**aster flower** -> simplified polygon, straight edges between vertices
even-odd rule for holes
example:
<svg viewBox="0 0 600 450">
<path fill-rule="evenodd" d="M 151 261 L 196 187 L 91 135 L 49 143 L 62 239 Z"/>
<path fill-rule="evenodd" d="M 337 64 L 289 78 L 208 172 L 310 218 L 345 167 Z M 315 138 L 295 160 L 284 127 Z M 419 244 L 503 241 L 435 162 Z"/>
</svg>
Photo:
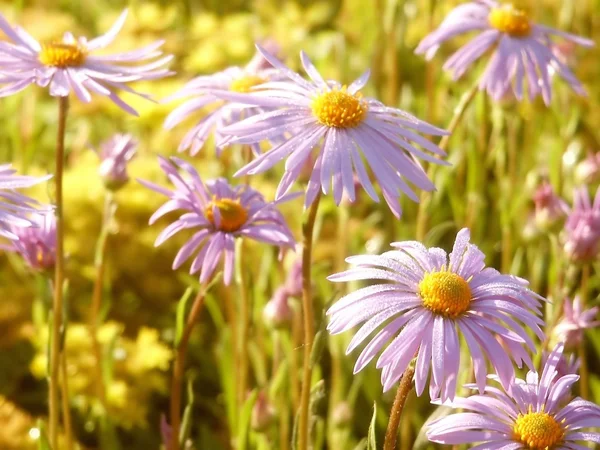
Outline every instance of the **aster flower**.
<svg viewBox="0 0 600 450">
<path fill-rule="evenodd" d="M 127 171 L 127 164 L 132 160 L 136 153 L 138 142 L 129 134 L 116 134 L 101 144 L 98 153 L 101 162 L 98 171 L 107 188 L 112 189 L 117 189 L 126 184 L 129 179 Z"/>
<path fill-rule="evenodd" d="M 28 216 L 39 211 L 35 208 L 39 205 L 35 200 L 15 191 L 15 189 L 27 188 L 49 179 L 51 175 L 43 177 L 37 177 L 16 175 L 16 171 L 11 168 L 11 164 L 0 165 L 0 236 L 13 240 L 18 239 L 18 235 L 13 231 L 17 227 L 29 227 L 33 225 L 32 219 Z"/>
<path fill-rule="evenodd" d="M 487 386 L 483 395 L 473 395 L 467 398 L 456 398 L 450 406 L 468 411 L 450 415 L 429 424 L 427 434 L 429 441 L 451 445 L 480 443 L 469 447 L 473 450 L 490 450 L 495 449 L 562 450 L 583 449 L 588 448 L 576 442 L 582 441 L 600 444 L 600 433 L 581 430 L 585 428 L 600 427 L 600 407 L 580 398 L 570 399 L 570 388 L 580 378 L 574 374 L 558 376 L 557 367 L 562 351 L 562 344 L 553 351 L 545 365 L 540 378 L 536 372 L 529 371 L 525 380 L 518 379 L 507 389 L 501 390 L 495 387 Z M 497 381 L 499 377 L 491 377 Z M 466 387 L 474 388 L 473 384 Z"/>
<path fill-rule="evenodd" d="M 354 373 L 360 371 L 390 342 L 377 359 L 377 367 L 382 369 L 382 382 L 384 391 L 390 390 L 416 355 L 415 385 L 418 396 L 423 393 L 431 368 L 430 397 L 437 398 L 439 394 L 443 400 L 454 397 L 459 369 L 459 333 L 465 340 L 471 353 L 477 385 L 483 392 L 486 378 L 486 359 L 495 367 L 504 386 L 508 388 L 514 377 L 513 360 L 520 366 L 523 361 L 532 368 L 532 363 L 527 351 L 535 351 L 534 343 L 526 329 L 532 330 L 539 338 L 543 338 L 539 296 L 528 289 L 525 280 L 500 273 L 484 264 L 484 254 L 470 242 L 470 230 L 462 229 L 458 234 L 452 251 L 449 255 L 440 248 L 427 248 L 415 241 L 393 243 L 394 250 L 378 255 L 364 255 L 351 257 L 346 260 L 357 267 L 328 277 L 330 281 L 339 282 L 365 280 L 385 280 L 385 284 L 373 284 L 346 295 L 333 305 L 327 312 L 331 319 L 327 329 L 332 334 L 338 334 L 363 323 L 348 346 L 347 353 L 353 351 L 375 331 L 379 330 L 364 348 L 356 362 Z"/>
<path fill-rule="evenodd" d="M 535 219 L 537 226 L 544 230 L 552 229 L 554 226 L 559 225 L 566 216 L 569 210 L 567 203 L 560 197 L 556 194 L 550 182 L 544 181 L 537 189 L 533 197 L 533 200 L 535 204 Z"/>
<path fill-rule="evenodd" d="M 34 213 L 29 217 L 32 227 L 12 227 L 11 230 L 19 239 L 12 241 L 12 249 L 18 253 L 33 270 L 40 271 L 46 271 L 51 270 L 54 266 L 56 258 L 56 221 L 54 213 L 50 211 L 45 213 Z"/>
<path fill-rule="evenodd" d="M 118 106 L 127 112 L 137 115 L 136 111 L 115 94 L 114 89 L 136 94 L 149 99 L 147 94 L 141 94 L 128 87 L 126 83 L 144 80 L 151 80 L 166 76 L 171 73 L 163 67 L 173 56 L 166 56 L 156 59 L 162 53 L 159 49 L 165 41 L 157 41 L 145 47 L 136 50 L 108 55 L 94 55 L 97 51 L 102 50 L 114 41 L 124 24 L 127 14 L 125 9 L 110 29 L 103 35 L 88 41 L 85 37 L 76 38 L 70 33 L 65 33 L 63 39 L 41 44 L 19 26 L 11 26 L 0 14 L 0 28 L 12 42 L 0 41 L 0 83 L 6 84 L 0 91 L 0 96 L 7 96 L 19 92 L 34 83 L 42 87 L 49 86 L 50 94 L 56 97 L 66 97 L 72 92 L 83 102 L 90 103 L 93 93 L 108 97 Z"/>
<path fill-rule="evenodd" d="M 600 325 L 600 321 L 596 319 L 598 315 L 598 306 L 584 311 L 580 296 L 576 296 L 573 301 L 567 298 L 563 301 L 563 316 L 554 328 L 552 332 L 557 341 L 564 342 L 565 346 L 572 349 L 577 347 L 583 341 L 584 330 L 588 328 L 593 328 Z"/>
<path fill-rule="evenodd" d="M 285 173 L 278 187 L 276 199 L 285 194 L 300 175 L 314 148 L 319 148 L 306 193 L 305 206 L 312 204 L 320 188 L 327 195 L 332 189 L 335 202 L 339 205 L 345 192 L 351 202 L 355 201 L 355 185 L 353 173 L 357 173 L 360 183 L 374 201 L 380 201 L 365 167 L 364 158 L 379 183 L 384 197 L 394 214 L 399 217 L 401 212 L 399 197 L 401 191 L 417 202 L 417 195 L 405 180 L 424 190 L 431 191 L 435 188 L 419 164 L 417 158 L 440 164 L 448 164 L 432 155 L 446 156 L 440 148 L 421 136 L 418 132 L 439 136 L 447 133 L 399 109 L 388 107 L 373 99 L 363 97 L 360 91 L 369 80 L 369 70 L 347 87 L 333 81 L 325 81 L 304 52 L 300 52 L 302 64 L 311 81 L 306 80 L 291 70 L 275 57 L 257 45 L 258 50 L 280 73 L 290 80 L 283 82 L 275 81 L 262 84 L 260 91 L 247 94 L 224 91 L 214 94 L 228 100 L 276 110 L 259 114 L 224 128 L 222 134 L 231 136 L 230 143 L 254 144 L 266 139 L 281 136 L 283 130 L 290 135 L 289 139 L 261 155 L 236 173 L 237 176 L 264 172 L 285 158 Z"/>
<path fill-rule="evenodd" d="M 550 104 L 552 92 L 551 83 L 551 75 L 558 73 L 578 95 L 585 95 L 585 91 L 571 70 L 555 53 L 552 44 L 552 36 L 558 36 L 579 45 L 590 47 L 594 45 L 593 41 L 532 22 L 525 12 L 516 8 L 509 3 L 500 3 L 493 0 L 478 0 L 462 4 L 453 9 L 438 28 L 422 40 L 416 50 L 416 54 L 425 54 L 427 59 L 431 59 L 441 44 L 452 37 L 471 31 L 478 31 L 478 35 L 452 55 L 444 65 L 444 69 L 451 72 L 455 80 L 460 78 L 476 60 L 489 51 L 492 55 L 479 83 L 479 88 L 486 91 L 496 101 L 513 94 L 520 101 L 523 97 L 523 84 L 527 82 L 527 90 L 531 101 L 541 93 L 546 106 Z"/>
<path fill-rule="evenodd" d="M 568 216 L 565 224 L 564 243 L 564 251 L 573 261 L 580 262 L 588 261 L 593 259 L 597 256 L 600 249 L 600 189 L 598 189 L 592 204 L 587 188 L 583 187 L 575 191 L 573 206 Z"/>
<path fill-rule="evenodd" d="M 563 353 L 556 364 L 556 370 L 559 378 L 565 375 L 577 374 L 581 363 L 580 359 L 576 357 L 572 354 L 567 356 L 567 355 Z M 541 363 L 543 367 L 552 353 L 545 350 L 542 354 L 542 361 Z"/>
<path fill-rule="evenodd" d="M 214 92 L 228 90 L 233 92 L 246 93 L 260 88 L 263 83 L 281 79 L 277 72 L 266 63 L 262 55 L 258 54 L 243 68 L 234 66 L 217 73 L 206 76 L 200 76 L 187 83 L 182 89 L 166 100 L 191 97 L 171 112 L 165 120 L 164 127 L 169 130 L 203 108 L 212 107 L 212 111 L 204 115 L 200 121 L 185 135 L 178 148 L 180 152 L 190 149 L 190 155 L 196 155 L 200 150 L 210 135 L 214 132 L 217 155 L 221 154 L 222 150 L 230 144 L 231 136 L 225 136 L 220 132 L 226 126 L 241 120 L 274 109 L 272 108 L 246 108 L 235 102 L 230 102 L 217 97 Z M 259 143 L 255 143 L 251 145 L 253 154 L 257 155 L 261 152 Z M 279 136 L 272 136 L 274 142 Z"/>
<path fill-rule="evenodd" d="M 224 260 L 224 283 L 229 284 L 233 276 L 236 238 L 248 238 L 283 248 L 295 246 L 294 239 L 282 215 L 276 208 L 277 204 L 286 201 L 297 195 L 290 195 L 275 202 L 266 202 L 262 194 L 248 186 L 232 186 L 223 178 L 204 183 L 195 169 L 188 163 L 178 158 L 171 158 L 172 164 L 166 159 L 159 157 L 159 164 L 176 189 L 172 191 L 147 181 L 139 180 L 143 185 L 170 198 L 150 218 L 150 224 L 169 212 L 183 210 L 183 214 L 160 233 L 154 245 L 158 246 L 177 233 L 185 229 L 197 229 L 190 239 L 183 245 L 177 254 L 173 263 L 173 269 L 177 269 L 195 253 L 190 270 L 191 275 L 200 272 L 200 283 L 208 282 L 222 257 Z M 181 176 L 180 169 L 188 176 Z"/>
</svg>

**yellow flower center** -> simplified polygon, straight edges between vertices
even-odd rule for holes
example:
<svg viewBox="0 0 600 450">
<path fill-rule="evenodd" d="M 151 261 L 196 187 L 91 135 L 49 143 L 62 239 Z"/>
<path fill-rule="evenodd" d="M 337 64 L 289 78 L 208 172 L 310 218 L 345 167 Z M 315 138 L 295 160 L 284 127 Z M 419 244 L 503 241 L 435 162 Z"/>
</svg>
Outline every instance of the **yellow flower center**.
<svg viewBox="0 0 600 450">
<path fill-rule="evenodd" d="M 261 84 L 266 82 L 266 80 L 257 76 L 249 75 L 237 79 L 231 82 L 229 87 L 230 91 L 242 93 L 246 93 L 250 91 L 253 87 Z"/>
<path fill-rule="evenodd" d="M 527 14 L 522 10 L 514 8 L 512 4 L 505 4 L 490 11 L 488 18 L 490 26 L 513 37 L 525 37 L 530 35 L 531 31 L 531 24 Z"/>
<path fill-rule="evenodd" d="M 427 273 L 419 284 L 418 291 L 425 307 L 434 313 L 450 318 L 455 318 L 464 313 L 468 308 L 472 299 L 471 290 L 467 281 L 460 276 L 452 272 L 445 271 Z"/>
<path fill-rule="evenodd" d="M 215 207 L 218 209 L 220 218 L 219 228 L 221 231 L 234 232 L 240 229 L 245 224 L 248 217 L 248 210 L 240 204 L 240 199 L 236 200 L 228 198 L 218 199 L 214 198 L 206 207 L 205 212 L 206 217 L 214 226 L 215 224 L 213 209 Z"/>
<path fill-rule="evenodd" d="M 514 438 L 526 446 L 531 450 L 552 450 L 556 444 L 562 441 L 564 434 L 564 430 L 558 422 L 550 415 L 544 412 L 532 412 L 530 407 L 530 411 L 526 414 L 520 414 L 515 422 L 513 429 Z"/>
<path fill-rule="evenodd" d="M 316 97 L 312 102 L 311 106 L 313 114 L 321 124 L 329 127 L 344 128 L 352 128 L 358 126 L 365 118 L 367 113 L 368 107 L 361 94 L 359 93 L 353 95 L 346 92 L 346 86 L 339 90 L 335 90 L 323 93 Z"/>
<path fill-rule="evenodd" d="M 86 50 L 78 44 L 69 44 L 58 42 L 56 43 L 44 44 L 39 54 L 39 60 L 43 65 L 63 68 L 68 67 L 77 67 L 82 65 L 85 61 L 87 54 Z"/>
</svg>

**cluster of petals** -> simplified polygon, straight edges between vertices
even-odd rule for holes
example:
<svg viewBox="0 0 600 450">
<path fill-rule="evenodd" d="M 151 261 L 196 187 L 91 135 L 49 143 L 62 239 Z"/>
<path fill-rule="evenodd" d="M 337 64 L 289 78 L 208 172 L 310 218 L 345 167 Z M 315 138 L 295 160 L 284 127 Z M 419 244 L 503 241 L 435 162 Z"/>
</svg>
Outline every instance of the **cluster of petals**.
<svg viewBox="0 0 600 450">
<path fill-rule="evenodd" d="M 0 167 L 0 236 L 13 240 L 18 239 L 18 235 L 14 231 L 15 227 L 29 227 L 34 225 L 30 215 L 42 210 L 35 200 L 16 191 L 15 189 L 28 188 L 46 180 L 51 176 L 39 177 L 17 175 L 15 170 L 11 168 L 11 164 L 2 164 Z"/>
<path fill-rule="evenodd" d="M 485 393 L 463 398 L 458 397 L 446 405 L 466 411 L 453 414 L 428 424 L 427 436 L 430 441 L 451 445 L 466 444 L 478 444 L 469 447 L 473 450 L 483 450 L 504 449 L 508 450 L 533 449 L 571 450 L 589 448 L 577 443 L 582 441 L 600 444 L 600 433 L 583 430 L 587 428 L 600 428 L 600 407 L 588 401 L 578 398 L 571 399 L 570 389 L 580 376 L 574 374 L 560 375 L 556 369 L 561 357 L 563 345 L 558 345 L 550 355 L 540 376 L 535 372 L 529 371 L 525 380 L 516 378 L 508 390 L 486 385 Z M 474 389 L 475 385 L 467 385 L 468 388 Z M 498 377 L 492 375 L 492 379 L 497 381 Z"/>
<path fill-rule="evenodd" d="M 479 82 L 479 88 L 486 91 L 494 100 L 500 100 L 508 96 L 515 96 L 519 101 L 523 99 L 525 83 L 530 100 L 541 94 L 546 105 L 550 104 L 552 93 L 552 76 L 555 72 L 564 79 L 577 94 L 585 95 L 585 90 L 568 66 L 553 52 L 552 37 L 558 36 L 579 45 L 590 47 L 594 45 L 593 41 L 549 27 L 531 22 L 524 12 L 516 9 L 511 4 L 504 4 L 491 0 L 476 0 L 459 5 L 451 11 L 438 28 L 422 40 L 416 50 L 416 54 L 425 54 L 427 59 L 431 59 L 442 43 L 458 35 L 469 32 L 478 32 L 477 36 L 453 54 L 444 64 L 444 69 L 451 72 L 455 80 L 459 78 L 479 59 L 487 53 L 491 53 L 490 60 Z"/>
<path fill-rule="evenodd" d="M 532 362 L 528 352 L 535 352 L 535 345 L 527 330 L 531 330 L 543 340 L 540 297 L 529 290 L 524 280 L 501 273 L 484 265 L 484 255 L 470 240 L 470 232 L 463 228 L 457 235 L 452 252 L 448 254 L 440 248 L 428 248 L 415 241 L 393 243 L 394 250 L 378 255 L 364 255 L 351 257 L 346 260 L 357 267 L 328 277 L 329 281 L 340 282 L 367 280 L 384 280 L 383 284 L 376 283 L 356 290 L 337 301 L 326 313 L 331 317 L 327 329 L 333 334 L 341 333 L 363 323 L 349 344 L 346 352 L 351 352 L 377 332 L 363 349 L 355 365 L 355 373 L 361 370 L 378 354 L 377 367 L 382 369 L 382 382 L 384 391 L 392 388 L 416 355 L 415 385 L 418 396 L 423 393 L 431 370 L 430 397 L 445 400 L 454 397 L 459 373 L 460 335 L 466 340 L 473 363 L 477 386 L 484 391 L 488 360 L 496 370 L 504 387 L 509 387 L 514 378 L 513 359 L 520 368 L 523 361 L 532 368 Z M 448 307 L 456 314 L 449 314 L 441 308 Z M 447 305 L 440 304 L 437 300 L 447 301 Z"/>
<path fill-rule="evenodd" d="M 448 164 L 438 158 L 445 156 L 444 152 L 429 140 L 421 136 L 420 132 L 436 136 L 447 135 L 446 131 L 433 126 L 399 109 L 388 107 L 374 99 L 362 97 L 359 91 L 365 86 L 369 78 L 369 70 L 346 87 L 337 82 L 324 79 L 305 53 L 301 52 L 302 65 L 311 80 L 306 80 L 257 44 L 258 51 L 288 80 L 263 83 L 256 91 L 240 93 L 224 90 L 213 94 L 224 99 L 246 105 L 251 108 L 259 107 L 273 109 L 245 119 L 222 129 L 221 134 L 229 136 L 228 143 L 256 144 L 262 141 L 281 137 L 283 132 L 285 140 L 259 156 L 237 172 L 235 176 L 262 173 L 285 159 L 285 172 L 278 187 L 276 198 L 285 195 L 304 170 L 309 161 L 313 164 L 305 199 L 305 207 L 313 203 L 320 189 L 325 194 L 333 193 L 336 204 L 340 203 L 345 195 L 352 203 L 355 199 L 355 180 L 353 174 L 357 174 L 359 182 L 373 200 L 378 202 L 379 198 L 370 179 L 367 168 L 371 169 L 392 212 L 399 217 L 401 213 L 399 198 L 401 192 L 418 202 L 418 197 L 407 181 L 424 190 L 431 191 L 435 189 L 420 165 L 418 159 L 440 164 Z M 313 160 L 312 155 L 314 148 L 318 148 L 318 155 Z"/>
<path fill-rule="evenodd" d="M 600 249 L 600 188 L 596 193 L 594 200 L 592 201 L 588 192 L 587 187 L 581 187 L 575 191 L 573 205 L 565 223 L 564 244 L 564 249 L 566 253 L 572 260 L 580 262 L 593 259 L 597 256 Z"/>
<path fill-rule="evenodd" d="M 229 285 L 233 274 L 235 258 L 235 239 L 239 237 L 251 239 L 283 248 L 293 248 L 295 244 L 293 236 L 283 216 L 275 206 L 298 195 L 293 193 L 274 202 L 267 202 L 261 193 L 246 185 L 232 186 L 222 177 L 205 183 L 200 177 L 197 171 L 188 163 L 178 158 L 167 159 L 160 157 L 159 164 L 175 188 L 170 190 L 148 181 L 138 180 L 145 186 L 167 197 L 168 201 L 161 206 L 152 216 L 149 221 L 151 225 L 164 215 L 174 211 L 183 210 L 181 216 L 165 228 L 157 237 L 155 245 L 158 246 L 182 230 L 191 229 L 197 230 L 178 252 L 173 263 L 173 269 L 177 269 L 187 260 L 194 255 L 190 270 L 191 275 L 200 272 L 200 282 L 204 283 L 210 280 L 220 261 L 224 259 L 224 282 Z"/>
<path fill-rule="evenodd" d="M 573 301 L 567 298 L 563 301 L 563 315 L 552 331 L 552 333 L 556 340 L 564 343 L 566 347 L 572 349 L 577 347 L 583 340 L 585 329 L 597 327 L 600 325 L 600 321 L 597 319 L 599 308 L 595 307 L 585 310 L 580 296 L 576 296 Z"/>
<path fill-rule="evenodd" d="M 16 252 L 20 255 L 30 268 L 36 271 L 45 271 L 50 270 L 54 267 L 56 259 L 56 219 L 53 211 L 31 214 L 29 218 L 32 226 L 28 227 L 22 227 L 14 226 L 11 230 L 18 239 L 12 241 L 12 250 Z"/>
<path fill-rule="evenodd" d="M 88 41 L 85 37 L 76 38 L 70 33 L 65 33 L 61 41 L 40 43 L 22 28 L 18 26 L 13 26 L 0 14 L 0 28 L 11 41 L 0 41 L 0 84 L 6 84 L 0 90 L 0 96 L 7 96 L 20 91 L 34 83 L 42 87 L 49 86 L 50 95 L 57 97 L 66 97 L 72 92 L 83 102 L 91 102 L 92 93 L 107 97 L 126 112 L 137 115 L 136 111 L 116 94 L 115 90 L 123 91 L 150 98 L 147 94 L 138 93 L 126 84 L 133 82 L 160 78 L 172 74 L 164 66 L 171 60 L 173 56 L 162 56 L 160 49 L 164 41 L 157 41 L 140 49 L 112 54 L 95 54 L 104 49 L 116 39 L 126 20 L 128 10 L 124 10 L 110 29 L 104 34 Z"/>
<path fill-rule="evenodd" d="M 127 168 L 128 164 L 134 157 L 137 151 L 138 142 L 129 134 L 115 134 L 101 144 L 98 153 L 101 162 L 98 170 L 101 177 L 107 186 L 111 188 L 117 188 L 126 183 L 129 179 Z"/>
</svg>

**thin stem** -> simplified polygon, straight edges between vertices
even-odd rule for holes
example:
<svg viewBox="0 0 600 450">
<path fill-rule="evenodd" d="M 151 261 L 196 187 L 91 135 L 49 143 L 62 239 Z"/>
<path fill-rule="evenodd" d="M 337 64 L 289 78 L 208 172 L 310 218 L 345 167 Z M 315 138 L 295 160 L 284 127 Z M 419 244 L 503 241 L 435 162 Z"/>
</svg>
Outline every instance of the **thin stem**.
<svg viewBox="0 0 600 450">
<path fill-rule="evenodd" d="M 589 389 L 589 370 L 587 362 L 587 358 L 585 344 L 585 339 L 582 338 L 578 346 L 578 355 L 580 362 L 579 374 L 580 378 L 579 384 L 580 388 L 580 394 L 583 399 L 588 400 L 590 396 Z M 580 288 L 581 307 L 583 311 L 587 302 L 589 285 L 590 271 L 590 264 L 588 263 L 583 264 Z"/>
<path fill-rule="evenodd" d="M 446 130 L 451 134 L 442 137 L 438 147 L 445 151 L 447 150 L 450 140 L 454 132 L 458 127 L 461 122 L 468 107 L 472 102 L 479 90 L 478 83 L 475 83 L 461 98 L 457 106 L 454 111 L 454 114 Z M 423 241 L 427 230 L 428 222 L 427 210 L 432 198 L 432 192 L 422 192 L 417 215 L 417 225 L 416 236 L 418 241 Z M 433 180 L 437 166 L 436 164 L 430 164 L 428 170 L 428 178 Z"/>
<path fill-rule="evenodd" d="M 310 390 L 312 371 L 310 357 L 315 333 L 314 328 L 314 319 L 311 272 L 312 262 L 313 231 L 321 196 L 320 191 L 309 210 L 307 219 L 303 225 L 302 281 L 302 297 L 304 328 L 304 351 L 303 372 L 298 433 L 299 437 L 299 443 L 298 450 L 307 450 L 309 442 L 309 412 Z"/>
<path fill-rule="evenodd" d="M 241 303 L 240 312 L 240 323 L 239 358 L 239 387 L 238 396 L 240 412 L 244 403 L 247 390 L 248 378 L 249 356 L 247 350 L 247 344 L 249 337 L 250 315 L 250 299 L 247 291 L 246 280 L 244 275 L 243 252 L 243 241 L 239 239 L 239 243 L 237 275 L 238 286 Z"/>
<path fill-rule="evenodd" d="M 172 433 L 169 450 L 179 450 L 179 440 L 181 421 L 181 392 L 184 379 L 184 372 L 186 355 L 190 337 L 198 317 L 203 307 L 205 295 L 204 290 L 202 286 L 194 301 L 179 342 L 176 349 L 171 389 L 171 396 L 170 409 Z"/>
<path fill-rule="evenodd" d="M 402 376 L 391 411 L 384 443 L 384 450 L 395 450 L 398 433 L 398 430 L 403 409 L 409 394 L 412 388 L 412 382 L 415 370 L 413 366 L 410 364 Z"/>
<path fill-rule="evenodd" d="M 71 411 L 70 412 L 68 382 L 66 353 L 64 351 L 61 355 L 61 370 L 62 392 L 61 401 L 62 399 L 62 412 L 65 431 L 65 446 L 66 450 L 72 450 L 73 447 Z"/>
<path fill-rule="evenodd" d="M 63 176 L 65 153 L 64 147 L 66 123 L 68 108 L 68 97 L 59 97 L 59 112 L 56 148 L 55 187 L 56 243 L 56 255 L 53 305 L 52 310 L 52 322 L 50 356 L 49 397 L 49 430 L 50 442 L 53 449 L 58 449 L 59 407 L 59 373 L 61 346 L 61 339 L 63 311 L 64 259 L 64 230 L 63 207 Z"/>
</svg>

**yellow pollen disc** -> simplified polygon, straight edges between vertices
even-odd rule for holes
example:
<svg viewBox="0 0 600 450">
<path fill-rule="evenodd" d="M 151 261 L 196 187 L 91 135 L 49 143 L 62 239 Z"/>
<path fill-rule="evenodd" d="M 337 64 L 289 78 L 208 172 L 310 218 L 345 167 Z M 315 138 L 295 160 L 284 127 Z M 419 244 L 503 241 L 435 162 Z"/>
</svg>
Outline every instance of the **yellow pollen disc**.
<svg viewBox="0 0 600 450">
<path fill-rule="evenodd" d="M 63 68 L 68 67 L 77 67 L 82 65 L 85 61 L 87 54 L 84 48 L 78 45 L 62 43 L 56 43 L 44 44 L 39 54 L 39 60 L 43 65 Z"/>
<path fill-rule="evenodd" d="M 248 217 L 248 210 L 241 205 L 239 200 L 235 200 L 227 198 L 217 200 L 213 198 L 213 200 L 206 206 L 205 211 L 206 218 L 215 226 L 215 223 L 213 211 L 213 207 L 218 208 L 220 217 L 220 224 L 219 228 L 221 231 L 234 232 L 240 229 L 245 224 Z"/>
<path fill-rule="evenodd" d="M 511 4 L 506 4 L 492 9 L 488 15 L 488 19 L 490 26 L 513 37 L 525 37 L 530 35 L 531 31 L 531 24 L 527 14 L 522 10 L 514 8 Z"/>
<path fill-rule="evenodd" d="M 452 272 L 446 271 L 435 272 L 427 273 L 419 284 L 418 291 L 424 306 L 434 313 L 450 318 L 455 318 L 466 312 L 469 307 L 472 297 L 471 290 L 467 281 L 460 276 Z"/>
<path fill-rule="evenodd" d="M 232 81 L 229 87 L 230 91 L 242 93 L 246 93 L 250 91 L 253 87 L 261 84 L 266 82 L 266 80 L 260 77 L 256 76 L 248 75 L 250 76 L 245 76 Z"/>
<path fill-rule="evenodd" d="M 317 118 L 320 123 L 328 127 L 345 128 L 352 128 L 358 126 L 366 117 L 368 107 L 361 94 L 359 93 L 353 95 L 346 92 L 345 86 L 342 90 L 335 90 L 323 93 L 316 97 L 312 102 L 311 106 L 313 115 Z"/>
<path fill-rule="evenodd" d="M 564 438 L 564 430 L 558 422 L 550 415 L 544 412 L 530 412 L 526 414 L 520 414 L 515 422 L 513 429 L 514 439 L 525 445 L 531 450 L 550 450 Z"/>
</svg>

